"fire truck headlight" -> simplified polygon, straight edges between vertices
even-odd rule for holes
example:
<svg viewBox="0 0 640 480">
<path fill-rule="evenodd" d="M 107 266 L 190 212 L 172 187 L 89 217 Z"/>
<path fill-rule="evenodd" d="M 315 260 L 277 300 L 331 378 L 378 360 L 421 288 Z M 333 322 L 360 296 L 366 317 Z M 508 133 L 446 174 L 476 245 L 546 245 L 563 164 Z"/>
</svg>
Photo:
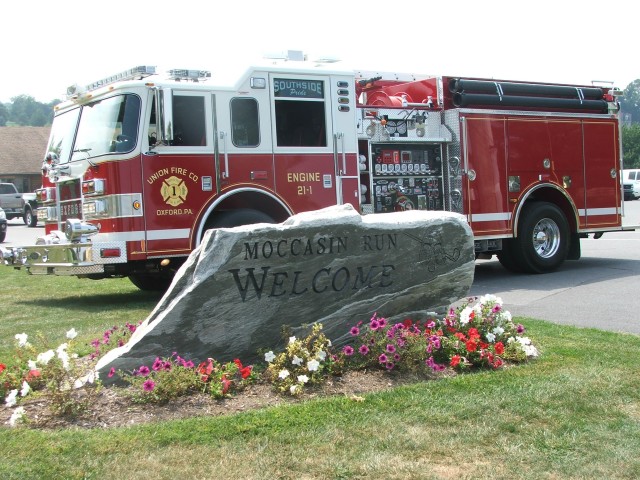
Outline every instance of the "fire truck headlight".
<svg viewBox="0 0 640 480">
<path fill-rule="evenodd" d="M 104 216 L 107 212 L 107 206 L 105 201 L 101 200 L 97 200 L 93 201 L 86 201 L 83 205 L 83 216 L 87 217 Z"/>
<path fill-rule="evenodd" d="M 92 235 L 98 233 L 98 229 L 95 225 L 91 224 L 85 223 L 78 219 L 67 219 L 65 227 L 65 235 L 69 241 L 74 241 L 79 239 L 84 236 Z"/>
</svg>

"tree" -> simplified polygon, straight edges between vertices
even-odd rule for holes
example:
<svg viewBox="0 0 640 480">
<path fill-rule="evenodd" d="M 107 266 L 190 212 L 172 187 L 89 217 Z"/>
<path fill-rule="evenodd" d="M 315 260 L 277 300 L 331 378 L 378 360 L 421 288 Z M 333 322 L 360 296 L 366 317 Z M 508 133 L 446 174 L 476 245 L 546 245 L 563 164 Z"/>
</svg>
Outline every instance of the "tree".
<svg viewBox="0 0 640 480">
<path fill-rule="evenodd" d="M 22 95 L 11 98 L 12 102 L 9 120 L 19 125 L 26 126 L 44 126 L 51 123 L 53 118 L 53 111 L 51 105 L 38 102 L 32 97 L 27 95 Z"/>
<path fill-rule="evenodd" d="M 622 127 L 622 145 L 624 165 L 625 168 L 640 168 L 640 123 L 635 123 L 630 125 Z"/>
<path fill-rule="evenodd" d="M 9 112 L 7 108 L 4 104 L 0 102 L 0 127 L 6 126 L 6 124 L 9 118 Z"/>
<path fill-rule="evenodd" d="M 628 85 L 624 91 L 624 96 L 620 98 L 621 112 L 623 118 L 630 116 L 629 120 L 633 123 L 640 123 L 640 79 L 636 79 Z"/>
</svg>

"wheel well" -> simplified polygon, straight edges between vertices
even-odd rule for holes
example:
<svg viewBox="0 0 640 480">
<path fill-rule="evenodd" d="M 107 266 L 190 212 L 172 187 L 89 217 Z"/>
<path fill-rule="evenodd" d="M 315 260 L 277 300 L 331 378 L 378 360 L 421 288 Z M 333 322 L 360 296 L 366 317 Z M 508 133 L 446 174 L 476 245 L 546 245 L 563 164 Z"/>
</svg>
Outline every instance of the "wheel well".
<svg viewBox="0 0 640 480">
<path fill-rule="evenodd" d="M 556 205 L 563 213 L 568 222 L 571 234 L 578 230 L 577 217 L 577 212 L 574 205 L 562 191 L 555 188 L 547 187 L 543 187 L 536 190 L 529 195 L 524 202 L 522 202 L 518 208 L 514 225 L 514 237 L 518 237 L 518 225 L 524 206 L 532 202 L 541 201 L 545 201 Z"/>
<path fill-rule="evenodd" d="M 272 197 L 263 193 L 256 191 L 244 191 L 228 196 L 216 205 L 213 215 L 218 211 L 224 211 L 242 209 L 250 209 L 259 211 L 268 215 L 279 223 L 284 221 L 291 215 L 279 201 Z"/>
<path fill-rule="evenodd" d="M 258 191 L 251 190 L 238 192 L 230 195 L 218 202 L 201 221 L 201 232 L 195 239 L 195 245 L 200 244 L 200 238 L 207 225 L 211 225 L 216 223 L 216 217 L 237 210 L 253 210 L 265 214 L 277 223 L 281 223 L 291 216 L 291 214 L 285 205 L 273 197 Z"/>
</svg>

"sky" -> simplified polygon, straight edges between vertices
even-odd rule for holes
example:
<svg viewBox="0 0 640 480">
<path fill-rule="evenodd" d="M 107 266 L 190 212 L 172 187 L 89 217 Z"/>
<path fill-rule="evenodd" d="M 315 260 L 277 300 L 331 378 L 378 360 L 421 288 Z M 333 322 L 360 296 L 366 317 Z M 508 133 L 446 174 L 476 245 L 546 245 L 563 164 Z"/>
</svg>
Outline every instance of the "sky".
<svg viewBox="0 0 640 480">
<path fill-rule="evenodd" d="M 328 57 L 340 58 L 339 68 L 452 76 L 463 76 L 510 80 L 591 85 L 594 80 L 622 88 L 640 77 L 638 26 L 634 12 L 619 3 L 566 0 L 475 0 L 436 1 L 428 0 L 316 0 L 310 1 L 190 0 L 150 2 L 115 0 L 109 2 L 57 0 L 48 2 L 5 0 L 0 8 L 3 46 L 0 58 L 0 102 L 7 102 L 24 93 L 43 103 L 62 98 L 69 84 L 84 85 L 138 65 L 211 70 L 215 82 L 216 72 L 246 67 L 267 53 L 300 50 L 312 58 Z"/>
</svg>

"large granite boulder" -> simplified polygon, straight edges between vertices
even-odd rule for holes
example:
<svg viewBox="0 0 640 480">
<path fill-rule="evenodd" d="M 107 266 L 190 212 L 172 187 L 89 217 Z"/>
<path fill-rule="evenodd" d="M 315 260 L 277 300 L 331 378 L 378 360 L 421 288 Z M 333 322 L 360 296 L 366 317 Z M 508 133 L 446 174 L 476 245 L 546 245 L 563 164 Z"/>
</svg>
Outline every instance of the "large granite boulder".
<svg viewBox="0 0 640 480">
<path fill-rule="evenodd" d="M 322 322 L 324 333 L 337 345 L 347 342 L 349 328 L 360 321 L 368 321 L 374 312 L 391 320 L 420 319 L 430 314 L 443 314 L 450 304 L 467 295 L 473 280 L 475 255 L 472 233 L 463 216 L 447 212 L 410 211 L 362 216 L 348 205 L 299 214 L 278 225 L 263 224 L 208 231 L 201 244 L 178 272 L 170 289 L 126 345 L 110 352 L 99 361 L 98 368 L 102 373 L 112 368 L 127 371 L 152 362 L 157 357 L 168 357 L 174 352 L 197 363 L 211 357 L 223 362 L 236 358 L 249 362 L 257 360 L 260 351 L 283 349 L 283 329 L 294 335 L 303 336 L 313 322 Z"/>
</svg>

